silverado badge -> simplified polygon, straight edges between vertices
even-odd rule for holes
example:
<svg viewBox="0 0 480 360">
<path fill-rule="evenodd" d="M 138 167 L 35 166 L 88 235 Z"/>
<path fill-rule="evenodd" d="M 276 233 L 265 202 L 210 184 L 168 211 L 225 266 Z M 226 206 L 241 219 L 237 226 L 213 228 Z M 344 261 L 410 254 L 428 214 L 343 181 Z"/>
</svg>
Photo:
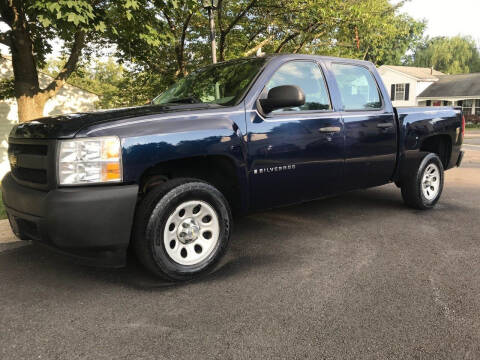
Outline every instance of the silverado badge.
<svg viewBox="0 0 480 360">
<path fill-rule="evenodd" d="M 254 169 L 254 174 L 265 174 L 284 171 L 290 170 L 294 170 L 296 169 L 296 165 L 286 165 L 284 166 L 278 166 L 262 168 L 258 169 Z"/>
</svg>

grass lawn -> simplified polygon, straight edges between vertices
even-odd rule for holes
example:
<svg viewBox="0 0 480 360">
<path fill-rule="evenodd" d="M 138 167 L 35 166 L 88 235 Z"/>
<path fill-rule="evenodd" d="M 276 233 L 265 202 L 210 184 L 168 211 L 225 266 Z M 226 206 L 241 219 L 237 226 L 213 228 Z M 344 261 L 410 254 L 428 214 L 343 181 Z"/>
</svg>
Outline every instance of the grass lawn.
<svg viewBox="0 0 480 360">
<path fill-rule="evenodd" d="M 4 205 L 3 206 L 3 202 L 0 195 L 0 220 L 6 219 L 7 217 Z"/>
</svg>

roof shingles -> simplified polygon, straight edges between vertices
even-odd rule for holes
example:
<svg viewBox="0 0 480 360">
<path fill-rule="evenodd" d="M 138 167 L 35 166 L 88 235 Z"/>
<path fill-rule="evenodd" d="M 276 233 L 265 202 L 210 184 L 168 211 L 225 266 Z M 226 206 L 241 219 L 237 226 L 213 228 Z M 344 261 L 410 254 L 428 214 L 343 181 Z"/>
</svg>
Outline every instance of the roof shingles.
<svg viewBox="0 0 480 360">
<path fill-rule="evenodd" d="M 472 73 L 474 74 L 452 75 L 447 75 L 439 76 L 439 80 L 431 85 L 419 95 L 419 98 L 428 98 L 451 97 L 476 97 L 480 98 L 480 73 Z"/>
<path fill-rule="evenodd" d="M 440 75 L 446 75 L 439 71 L 429 68 L 415 67 L 402 66 L 398 66 L 386 65 L 385 67 L 395 71 L 400 72 L 407 75 L 415 78 L 419 80 L 437 80 Z"/>
</svg>

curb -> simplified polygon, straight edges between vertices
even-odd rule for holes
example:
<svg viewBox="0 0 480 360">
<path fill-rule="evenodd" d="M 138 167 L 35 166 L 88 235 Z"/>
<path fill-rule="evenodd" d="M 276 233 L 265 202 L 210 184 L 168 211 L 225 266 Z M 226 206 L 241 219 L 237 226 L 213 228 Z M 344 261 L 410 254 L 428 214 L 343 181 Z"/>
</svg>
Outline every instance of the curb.
<svg viewBox="0 0 480 360">
<path fill-rule="evenodd" d="M 465 132 L 465 137 L 479 137 L 480 135 L 480 130 L 474 129 L 476 130 L 470 130 L 470 132 L 467 128 Z"/>
<path fill-rule="evenodd" d="M 15 236 L 11 230 L 10 225 L 8 220 L 0 220 L 0 244 L 12 243 L 20 241 Z"/>
</svg>

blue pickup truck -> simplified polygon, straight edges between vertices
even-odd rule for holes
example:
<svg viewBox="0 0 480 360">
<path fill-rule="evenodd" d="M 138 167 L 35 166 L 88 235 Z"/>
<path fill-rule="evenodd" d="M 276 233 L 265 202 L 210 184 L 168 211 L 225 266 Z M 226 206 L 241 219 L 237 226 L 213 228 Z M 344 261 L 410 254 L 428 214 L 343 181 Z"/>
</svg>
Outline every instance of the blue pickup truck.
<svg viewBox="0 0 480 360">
<path fill-rule="evenodd" d="M 37 241 L 88 262 L 110 266 L 124 266 L 128 247 L 133 250 L 143 265 L 156 275 L 174 281 L 184 281 L 209 272 L 227 250 L 233 228 L 232 215 L 312 200 L 352 190 L 378 186 L 393 182 L 400 188 L 405 204 L 417 209 L 431 209 L 441 197 L 445 170 L 461 164 L 465 124 L 461 111 L 453 108 L 394 108 L 374 65 L 365 61 L 305 55 L 280 55 L 235 60 L 205 67 L 181 79 L 146 106 L 43 118 L 14 126 L 9 137 L 9 158 L 11 170 L 2 181 L 3 198 L 14 233 L 21 239 Z"/>
</svg>

